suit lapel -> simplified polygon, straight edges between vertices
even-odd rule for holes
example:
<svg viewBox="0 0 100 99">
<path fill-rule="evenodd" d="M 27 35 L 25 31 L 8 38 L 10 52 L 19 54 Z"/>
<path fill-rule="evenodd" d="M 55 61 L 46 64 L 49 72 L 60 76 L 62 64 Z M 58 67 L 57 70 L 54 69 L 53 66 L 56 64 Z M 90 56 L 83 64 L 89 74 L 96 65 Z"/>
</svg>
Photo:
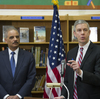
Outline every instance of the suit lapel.
<svg viewBox="0 0 100 99">
<path fill-rule="evenodd" d="M 18 58 L 17 63 L 16 70 L 15 71 L 15 75 L 14 77 L 15 79 L 18 73 L 19 72 L 20 72 L 22 66 L 23 58 L 24 60 L 24 55 L 23 51 L 19 48 Z"/>
<path fill-rule="evenodd" d="M 80 47 L 77 46 L 74 51 L 73 56 L 73 60 L 76 60 L 77 55 L 78 51 L 78 48 Z"/>
<path fill-rule="evenodd" d="M 6 49 L 3 53 L 3 57 L 4 63 L 11 77 L 13 78 L 11 67 L 10 61 L 9 58 L 8 49 Z"/>
<path fill-rule="evenodd" d="M 93 43 L 91 42 L 85 55 L 83 61 L 82 61 L 80 69 L 81 68 L 85 65 L 84 64 L 89 56 L 92 52 L 93 48 Z"/>
</svg>

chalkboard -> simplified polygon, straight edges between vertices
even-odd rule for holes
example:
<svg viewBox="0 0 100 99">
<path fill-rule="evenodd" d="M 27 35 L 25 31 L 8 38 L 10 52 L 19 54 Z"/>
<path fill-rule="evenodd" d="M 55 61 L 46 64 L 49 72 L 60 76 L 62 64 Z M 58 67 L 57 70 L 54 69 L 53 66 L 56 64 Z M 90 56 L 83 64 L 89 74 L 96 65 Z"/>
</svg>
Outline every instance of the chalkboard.
<svg viewBox="0 0 100 99">
<path fill-rule="evenodd" d="M 53 0 L 0 0 L 0 5 L 53 5 L 51 1 Z M 78 1 L 78 5 L 87 5 L 87 4 L 89 0 L 71 0 L 74 1 Z M 59 5 L 64 5 L 64 2 L 67 1 L 72 1 L 70 0 L 57 0 L 59 1 Z M 92 1 L 94 4 L 95 5 L 100 5 L 100 0 L 92 0 Z"/>
</svg>

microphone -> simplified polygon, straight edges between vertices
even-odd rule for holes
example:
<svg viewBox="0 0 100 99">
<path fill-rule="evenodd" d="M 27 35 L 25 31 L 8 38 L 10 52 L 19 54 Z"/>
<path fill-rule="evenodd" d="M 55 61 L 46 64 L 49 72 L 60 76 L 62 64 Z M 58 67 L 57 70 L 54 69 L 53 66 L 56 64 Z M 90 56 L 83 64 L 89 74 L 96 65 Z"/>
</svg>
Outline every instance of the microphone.
<svg viewBox="0 0 100 99">
<path fill-rule="evenodd" d="M 66 63 L 65 59 L 61 61 L 61 77 L 63 77 L 64 73 L 64 68 L 66 64 Z"/>
<path fill-rule="evenodd" d="M 67 87 L 64 83 L 64 77 L 63 79 L 64 71 L 64 67 L 66 66 L 66 62 L 65 59 L 61 61 L 61 87 L 64 86 L 68 94 L 68 95 L 67 99 L 69 99 L 69 91 Z"/>
</svg>

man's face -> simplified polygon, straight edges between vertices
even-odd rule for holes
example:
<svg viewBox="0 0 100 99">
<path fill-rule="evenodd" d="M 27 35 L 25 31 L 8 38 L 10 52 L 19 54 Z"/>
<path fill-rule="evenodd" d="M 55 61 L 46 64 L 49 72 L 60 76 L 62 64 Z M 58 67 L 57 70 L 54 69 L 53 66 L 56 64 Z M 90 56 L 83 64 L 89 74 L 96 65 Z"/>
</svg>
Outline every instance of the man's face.
<svg viewBox="0 0 100 99">
<path fill-rule="evenodd" d="M 90 30 L 88 28 L 87 24 L 83 23 L 85 24 L 80 24 L 76 25 L 76 31 L 74 33 L 75 37 L 77 37 L 78 41 L 80 46 L 84 46 L 89 40 Z"/>
<path fill-rule="evenodd" d="M 19 45 L 20 41 L 19 34 L 16 30 L 11 30 L 7 32 L 9 33 L 8 34 L 6 39 L 5 40 L 8 45 L 9 48 L 13 51 L 17 49 Z"/>
</svg>

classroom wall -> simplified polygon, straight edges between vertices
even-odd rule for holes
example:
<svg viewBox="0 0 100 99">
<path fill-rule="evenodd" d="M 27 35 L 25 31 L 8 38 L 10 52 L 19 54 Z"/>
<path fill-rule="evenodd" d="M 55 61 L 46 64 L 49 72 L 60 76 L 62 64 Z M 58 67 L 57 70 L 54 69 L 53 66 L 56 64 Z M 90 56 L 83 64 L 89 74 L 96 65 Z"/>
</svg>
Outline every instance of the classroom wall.
<svg viewBox="0 0 100 99">
<path fill-rule="evenodd" d="M 0 0 L 0 4 L 3 5 L 52 5 L 52 0 Z M 87 5 L 88 1 L 89 0 L 73 0 L 73 1 L 77 1 L 78 3 L 78 5 Z M 99 5 L 100 4 L 100 0 L 92 0 L 93 4 L 95 5 Z M 71 0 L 58 0 L 59 4 L 60 5 L 64 5 L 64 2 L 67 1 L 71 1 Z"/>
<path fill-rule="evenodd" d="M 0 9 L 0 15 L 53 15 L 53 10 L 37 10 L 33 9 L 31 10 L 23 9 L 25 10 L 17 9 Z M 81 15 L 94 14 L 100 14 L 100 10 L 59 10 L 59 15 L 63 15 L 62 16 L 67 14 L 72 15 Z"/>
</svg>

